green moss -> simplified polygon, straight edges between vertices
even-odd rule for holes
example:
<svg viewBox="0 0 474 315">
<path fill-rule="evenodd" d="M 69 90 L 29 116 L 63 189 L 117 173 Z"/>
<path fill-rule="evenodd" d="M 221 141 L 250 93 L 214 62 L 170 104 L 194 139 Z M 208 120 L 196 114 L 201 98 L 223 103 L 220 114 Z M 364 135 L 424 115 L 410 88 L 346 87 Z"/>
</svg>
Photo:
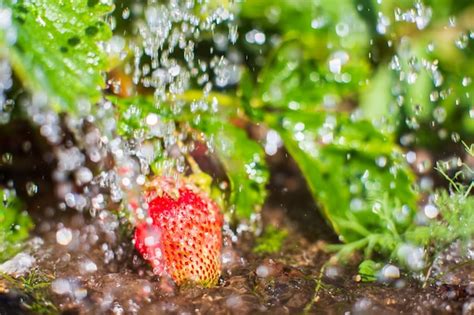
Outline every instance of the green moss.
<svg viewBox="0 0 474 315">
<path fill-rule="evenodd" d="M 265 254 L 278 253 L 281 249 L 285 240 L 289 233 L 285 230 L 279 229 L 272 225 L 268 225 L 265 229 L 262 235 L 258 238 L 257 238 L 255 247 L 253 249 L 254 252 L 258 254 Z"/>
<path fill-rule="evenodd" d="M 10 276 L 6 274 L 0 273 L 0 278 L 7 282 L 9 288 L 17 290 L 26 296 L 22 300 L 22 305 L 34 314 L 50 314 L 52 315 L 59 314 L 59 311 L 49 298 L 49 288 L 54 277 L 53 275 L 47 274 L 38 270 L 33 270 L 25 276 L 23 276 L 16 278 Z"/>
</svg>

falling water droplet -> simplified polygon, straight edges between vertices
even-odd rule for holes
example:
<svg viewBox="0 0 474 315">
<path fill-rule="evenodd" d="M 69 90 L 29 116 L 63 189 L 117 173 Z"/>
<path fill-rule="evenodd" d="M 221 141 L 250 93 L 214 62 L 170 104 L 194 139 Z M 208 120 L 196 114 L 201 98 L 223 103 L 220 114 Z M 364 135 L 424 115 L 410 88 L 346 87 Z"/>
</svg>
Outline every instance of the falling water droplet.
<svg viewBox="0 0 474 315">
<path fill-rule="evenodd" d="M 469 38 L 467 34 L 466 33 L 462 33 L 459 37 L 459 38 L 455 40 L 455 44 L 458 48 L 463 50 L 464 49 L 467 47 L 469 40 Z"/>
<path fill-rule="evenodd" d="M 28 196 L 32 197 L 38 193 L 38 186 L 33 182 L 30 181 L 26 183 L 26 189 Z"/>
<path fill-rule="evenodd" d="M 73 237 L 72 231 L 68 228 L 60 228 L 56 233 L 56 239 L 57 243 L 61 245 L 66 246 L 72 241 L 72 235 Z"/>
<path fill-rule="evenodd" d="M 453 142 L 457 143 L 459 142 L 461 137 L 460 137 L 459 133 L 455 132 L 452 132 L 451 134 L 451 138 Z"/>
</svg>

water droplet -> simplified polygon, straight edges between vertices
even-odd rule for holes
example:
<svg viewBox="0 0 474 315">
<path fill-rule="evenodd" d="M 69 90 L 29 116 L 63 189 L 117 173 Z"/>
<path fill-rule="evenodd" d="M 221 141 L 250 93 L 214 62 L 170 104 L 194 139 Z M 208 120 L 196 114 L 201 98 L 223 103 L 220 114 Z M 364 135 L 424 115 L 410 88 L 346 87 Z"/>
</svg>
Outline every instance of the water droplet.
<svg viewBox="0 0 474 315">
<path fill-rule="evenodd" d="M 382 168 L 386 166 L 387 164 L 387 158 L 385 156 L 381 156 L 377 158 L 376 161 L 377 166 L 381 167 Z"/>
<path fill-rule="evenodd" d="M 238 36 L 238 28 L 236 24 L 230 24 L 229 27 L 229 39 L 232 44 L 235 44 L 237 42 Z"/>
<path fill-rule="evenodd" d="M 256 29 L 254 29 L 246 33 L 245 38 L 247 42 L 253 44 L 262 45 L 265 43 L 266 39 L 266 37 L 264 33 Z"/>
<path fill-rule="evenodd" d="M 451 134 L 451 138 L 453 142 L 457 143 L 459 142 L 461 137 L 460 137 L 459 133 L 455 132 L 452 132 Z"/>
<path fill-rule="evenodd" d="M 171 67 L 170 67 L 168 71 L 168 72 L 171 76 L 175 77 L 179 75 L 181 71 L 181 69 L 179 65 L 175 65 Z"/>
<path fill-rule="evenodd" d="M 439 97 L 439 92 L 437 91 L 432 91 L 430 94 L 430 100 L 431 102 L 435 102 L 438 101 Z"/>
<path fill-rule="evenodd" d="M 311 23 L 311 27 L 314 29 L 319 29 L 323 27 L 327 24 L 327 21 L 325 17 L 319 17 L 317 18 L 312 20 Z"/>
<path fill-rule="evenodd" d="M 265 265 L 261 265 L 257 267 L 256 271 L 256 275 L 261 278 L 265 278 L 269 276 L 271 272 L 269 267 Z"/>
<path fill-rule="evenodd" d="M 424 208 L 424 213 L 429 219 L 433 219 L 437 217 L 439 213 L 439 211 L 437 207 L 431 204 L 427 204 Z"/>
<path fill-rule="evenodd" d="M 470 85 L 472 81 L 471 77 L 470 77 L 465 76 L 465 78 L 464 76 L 462 80 L 462 84 L 465 88 L 466 87 Z"/>
<path fill-rule="evenodd" d="M 389 279 L 391 280 L 400 278 L 400 272 L 399 268 L 393 265 L 387 264 L 389 265 L 385 265 L 382 270 L 382 274 L 385 279 Z"/>
<path fill-rule="evenodd" d="M 390 21 L 388 17 L 385 16 L 382 12 L 378 12 L 378 16 L 376 29 L 379 34 L 386 34 L 387 30 L 387 29 L 390 25 Z"/>
<path fill-rule="evenodd" d="M 433 51 L 434 53 L 435 48 L 435 44 L 432 42 L 430 42 L 427 46 L 427 51 L 432 53 Z"/>
<path fill-rule="evenodd" d="M 382 204 L 380 203 L 381 202 L 375 201 L 372 207 L 372 212 L 376 213 L 380 213 L 382 209 Z"/>
<path fill-rule="evenodd" d="M 454 16 L 450 16 L 449 19 L 448 23 L 449 27 L 456 27 L 457 23 L 456 22 L 456 17 Z"/>
<path fill-rule="evenodd" d="M 26 183 L 26 189 L 28 196 L 32 197 L 38 193 L 38 186 L 34 183 L 30 181 Z"/>
<path fill-rule="evenodd" d="M 11 153 L 7 152 L 6 151 L 3 155 L 2 153 L 1 162 L 6 165 L 11 165 L 13 161 L 13 155 Z"/>
<path fill-rule="evenodd" d="M 130 16 L 130 10 L 128 7 L 126 8 L 122 11 L 122 18 L 125 20 L 129 18 Z"/>
<path fill-rule="evenodd" d="M 438 106 L 433 112 L 433 116 L 435 119 L 439 124 L 443 123 L 446 119 L 447 117 L 447 113 L 444 107 Z"/>
<path fill-rule="evenodd" d="M 73 235 L 71 230 L 68 228 L 60 228 L 56 233 L 56 240 L 58 244 L 65 246 L 67 246 L 72 240 Z"/>
<path fill-rule="evenodd" d="M 32 256 L 26 253 L 19 253 L 12 258 L 0 264 L 0 272 L 8 274 L 17 277 L 25 274 L 30 271 L 30 269 L 36 264 L 36 259 Z"/>
<path fill-rule="evenodd" d="M 147 125 L 150 126 L 154 126 L 158 123 L 159 119 L 158 115 L 154 113 L 149 113 L 151 114 L 148 114 L 145 120 Z"/>
<path fill-rule="evenodd" d="M 97 271 L 97 265 L 92 261 L 88 259 L 84 260 L 86 261 L 81 262 L 80 267 L 81 271 L 84 273 L 93 273 Z"/>
<path fill-rule="evenodd" d="M 432 15 L 432 10 L 430 7 L 426 7 L 423 3 L 419 2 L 415 2 L 415 8 L 408 9 L 407 11 L 403 11 L 399 8 L 396 8 L 394 13 L 396 21 L 402 21 L 415 24 L 417 28 L 421 30 L 427 27 L 431 19 Z"/>
<path fill-rule="evenodd" d="M 405 263 L 411 270 L 417 271 L 423 269 L 425 265 L 424 258 L 424 248 L 414 246 L 410 244 L 404 244 L 399 247 L 397 251 L 397 255 L 401 261 Z"/>
<path fill-rule="evenodd" d="M 399 58 L 397 55 L 394 55 L 391 60 L 390 65 L 390 67 L 392 70 L 401 71 L 401 66 Z"/>
<path fill-rule="evenodd" d="M 339 58 L 335 58 L 330 60 L 329 61 L 329 69 L 332 73 L 336 73 L 337 74 L 341 72 L 341 65 L 342 67 L 341 60 Z"/>
<path fill-rule="evenodd" d="M 271 130 L 267 132 L 265 146 L 264 148 L 266 153 L 267 154 L 271 156 L 275 154 L 282 145 L 282 141 L 279 135 L 276 131 L 272 130 Z"/>
<path fill-rule="evenodd" d="M 350 209 L 355 212 L 362 210 L 363 210 L 364 206 L 364 203 L 362 199 L 358 198 L 352 198 L 350 202 Z"/>
<path fill-rule="evenodd" d="M 433 187 L 434 182 L 433 182 L 432 178 L 428 177 L 429 176 L 425 176 L 421 178 L 420 183 L 420 187 L 422 191 L 430 191 Z"/>
<path fill-rule="evenodd" d="M 83 185 L 89 183 L 93 178 L 93 174 L 91 170 L 89 168 L 85 167 L 80 167 L 76 172 L 76 178 L 77 182 L 79 185 Z"/>
<path fill-rule="evenodd" d="M 0 30 L 6 30 L 10 28 L 12 24 L 12 13 L 11 9 L 7 8 L 0 8 Z"/>
<path fill-rule="evenodd" d="M 466 33 L 462 33 L 459 37 L 459 38 L 455 40 L 455 45 L 460 49 L 464 49 L 468 46 L 469 38 L 467 34 Z"/>
<path fill-rule="evenodd" d="M 51 288 L 54 293 L 61 295 L 72 295 L 72 287 L 70 282 L 68 281 L 70 280 L 60 278 L 55 280 L 51 283 Z"/>
<path fill-rule="evenodd" d="M 349 33 L 349 25 L 346 23 L 341 22 L 336 25 L 336 34 L 341 37 L 344 37 L 348 35 Z"/>
<path fill-rule="evenodd" d="M 237 295 L 230 295 L 232 296 L 228 297 L 225 303 L 227 307 L 231 308 L 229 309 L 234 309 L 236 310 L 241 309 L 244 304 L 244 301 L 241 296 Z"/>
<path fill-rule="evenodd" d="M 406 155 L 406 159 L 409 164 L 413 164 L 416 160 L 417 156 L 415 152 L 413 151 L 408 151 Z"/>
</svg>

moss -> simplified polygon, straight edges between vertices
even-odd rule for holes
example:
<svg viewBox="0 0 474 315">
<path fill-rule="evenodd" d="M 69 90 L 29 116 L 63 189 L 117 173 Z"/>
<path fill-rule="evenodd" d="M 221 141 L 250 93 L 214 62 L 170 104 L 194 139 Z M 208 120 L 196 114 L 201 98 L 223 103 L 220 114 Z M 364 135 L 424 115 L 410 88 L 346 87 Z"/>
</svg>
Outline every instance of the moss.
<svg viewBox="0 0 474 315">
<path fill-rule="evenodd" d="M 268 225 L 265 229 L 262 235 L 257 238 L 255 247 L 253 249 L 254 253 L 261 254 L 267 254 L 276 253 L 280 251 L 282 247 L 284 242 L 288 235 L 288 231 L 279 229 L 272 225 Z"/>
<path fill-rule="evenodd" d="M 0 273 L 0 279 L 3 279 L 7 284 L 9 289 L 16 290 L 25 295 L 25 298 L 21 299 L 22 306 L 35 314 L 59 314 L 59 310 L 57 308 L 52 302 L 49 296 L 49 288 L 54 277 L 54 276 L 35 269 L 26 275 L 16 278 L 4 273 Z"/>
</svg>

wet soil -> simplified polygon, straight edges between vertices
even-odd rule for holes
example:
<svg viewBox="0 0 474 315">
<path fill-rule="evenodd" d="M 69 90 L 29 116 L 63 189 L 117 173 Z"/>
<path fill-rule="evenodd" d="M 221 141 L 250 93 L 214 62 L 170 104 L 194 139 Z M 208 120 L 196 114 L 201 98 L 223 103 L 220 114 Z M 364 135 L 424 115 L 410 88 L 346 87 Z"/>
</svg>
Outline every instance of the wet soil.
<svg viewBox="0 0 474 315">
<path fill-rule="evenodd" d="M 56 243 L 55 230 L 40 234 L 45 243 L 36 253 L 40 270 L 55 275 L 56 279 L 66 279 L 70 284 L 70 290 L 64 294 L 51 293 L 51 298 L 60 310 L 68 314 L 298 314 L 305 312 L 311 314 L 393 314 L 472 314 L 474 305 L 474 265 L 466 265 L 452 273 L 451 277 L 423 288 L 421 283 L 406 276 L 392 283 L 359 283 L 355 280 L 357 273 L 353 266 L 329 266 L 321 273 L 323 264 L 330 258 L 322 249 L 323 242 L 308 241 L 289 224 L 285 227 L 293 229 L 281 252 L 277 254 L 262 256 L 252 253 L 253 240 L 250 235 L 243 235 L 235 245 L 228 241 L 224 251 L 224 270 L 219 286 L 209 289 L 190 287 L 176 287 L 171 280 L 154 276 L 147 265 L 136 254 L 128 243 L 116 243 L 112 236 L 102 231 L 101 223 L 86 224 L 80 215 L 60 219 L 78 235 L 67 248 Z M 108 252 L 103 244 L 110 244 L 109 249 L 114 249 L 115 257 L 107 263 Z M 89 270 L 84 265 L 92 261 L 96 267 Z M 100 236 L 96 241 L 91 241 L 96 235 Z M 321 283 L 316 291 L 319 278 Z"/>
<path fill-rule="evenodd" d="M 324 244 L 338 241 L 330 229 L 319 215 L 303 180 L 294 164 L 283 151 L 270 159 L 272 178 L 270 186 L 271 195 L 262 212 L 262 221 L 289 230 L 289 236 L 279 254 L 257 255 L 252 250 L 255 240 L 251 233 L 244 233 L 233 243 L 231 232 L 227 233 L 223 255 L 223 272 L 219 286 L 209 289 L 194 287 L 176 287 L 171 280 L 154 276 L 150 269 L 134 250 L 129 238 L 121 234 L 116 220 L 105 212 L 92 219 L 88 214 L 56 209 L 52 185 L 45 184 L 40 192 L 28 201 L 38 223 L 35 232 L 39 246 L 32 254 L 37 260 L 37 270 L 61 280 L 48 289 L 48 296 L 63 314 L 302 314 L 474 314 L 474 265 L 472 261 L 459 266 L 452 263 L 446 266 L 451 271 L 439 280 L 422 283 L 406 275 L 391 283 L 357 283 L 356 259 L 348 266 L 331 265 L 323 270 L 323 266 L 331 256 L 323 250 Z M 0 290 L 0 314 L 15 314 L 30 313 L 22 305 L 22 301 L 29 298 L 16 290 Z M 72 230 L 73 240 L 66 246 L 57 243 L 56 232 L 64 226 Z M 12 179 L 23 184 L 25 179 L 20 180 L 10 173 L 19 173 L 3 170 L 3 182 Z M 39 177 L 45 179 L 40 171 Z"/>
</svg>

